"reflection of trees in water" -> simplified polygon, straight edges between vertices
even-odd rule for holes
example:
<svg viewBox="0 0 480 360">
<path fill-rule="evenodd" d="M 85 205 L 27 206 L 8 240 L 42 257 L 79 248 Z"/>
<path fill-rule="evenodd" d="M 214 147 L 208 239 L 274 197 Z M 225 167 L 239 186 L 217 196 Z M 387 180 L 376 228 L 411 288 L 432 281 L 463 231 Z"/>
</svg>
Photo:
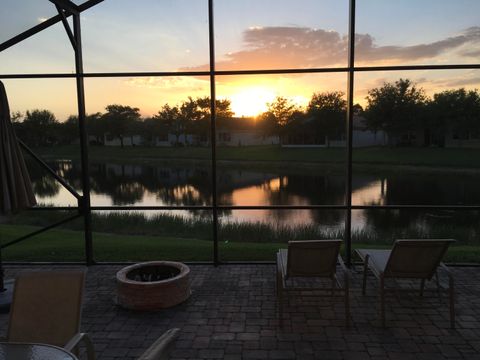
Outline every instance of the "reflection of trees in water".
<svg viewBox="0 0 480 360">
<path fill-rule="evenodd" d="M 115 187 L 112 192 L 113 196 L 111 196 L 114 205 L 124 205 L 133 204 L 138 201 L 142 199 L 145 189 L 142 185 L 136 182 L 128 182 L 130 183 L 125 183 Z"/>
<path fill-rule="evenodd" d="M 437 205 L 476 204 L 480 203 L 480 188 L 478 185 L 478 175 L 447 173 L 449 174 L 442 173 L 434 174 L 430 173 L 428 174 L 413 174 L 399 175 L 395 174 L 387 176 L 387 183 L 386 200 L 388 204 L 422 204 Z"/>
<path fill-rule="evenodd" d="M 290 174 L 279 178 L 278 187 L 274 189 L 265 188 L 268 199 L 268 203 L 272 205 L 332 205 L 343 204 L 344 200 L 345 182 L 343 176 L 331 175 L 308 176 L 295 174 Z M 313 222 L 321 224 L 335 224 L 343 220 L 344 216 L 344 212 L 335 210 L 323 211 L 310 210 L 308 211 Z M 287 221 L 291 215 L 288 210 L 282 211 L 271 211 L 272 217 L 278 221 Z"/>
<path fill-rule="evenodd" d="M 41 197 L 51 197 L 56 195 L 60 190 L 60 184 L 49 174 L 41 168 L 38 164 L 34 162 L 29 159 L 26 159 L 26 162 L 33 188 L 35 194 Z M 57 172 L 61 169 L 57 169 L 56 168 Z"/>
<path fill-rule="evenodd" d="M 420 215 L 420 212 L 412 210 L 384 210 L 370 209 L 362 210 L 364 218 L 368 228 L 374 230 L 381 231 L 389 229 L 409 228 L 414 227 L 418 224 L 418 220 Z"/>
<path fill-rule="evenodd" d="M 44 176 L 33 182 L 33 192 L 41 197 L 51 197 L 56 195 L 60 190 L 60 184 L 51 176 Z"/>
<path fill-rule="evenodd" d="M 283 190 L 286 196 L 291 195 L 295 195 L 307 200 L 309 205 L 338 205 L 344 203 L 345 195 L 345 180 L 344 176 L 328 174 L 329 175 L 307 176 L 294 174 L 296 175 L 289 175 Z"/>
<path fill-rule="evenodd" d="M 212 205 L 211 172 L 204 163 L 174 166 L 170 163 L 159 165 L 144 165 L 97 163 L 92 163 L 90 167 L 92 193 L 108 195 L 115 205 L 132 205 L 140 201 L 148 191 L 164 203 L 171 205 Z M 321 204 L 332 205 L 344 203 L 345 179 L 342 175 L 328 173 L 319 175 L 291 173 L 286 169 L 270 171 L 235 169 L 219 166 L 217 190 L 219 205 L 233 205 L 233 195 L 236 190 L 257 187 L 264 200 L 264 205 L 312 205 Z M 457 204 L 459 200 L 469 204 L 478 204 L 480 200 L 480 189 L 477 176 L 450 174 L 406 174 L 388 173 L 386 179 L 385 204 Z M 368 228 L 388 233 L 388 229 L 431 230 L 446 223 L 470 226 L 478 222 L 478 213 L 469 211 L 459 212 L 451 214 L 440 211 L 392 211 L 364 210 L 363 215 Z M 36 194 L 43 197 L 54 196 L 60 191 L 60 184 L 51 176 L 42 169 L 29 163 L 30 174 Z M 50 162 L 51 167 L 77 189 L 81 189 L 81 168 L 79 163 L 66 161 Z M 321 224 L 336 224 L 344 220 L 344 211 L 332 210 L 303 210 L 309 213 L 313 222 Z M 356 173 L 353 190 L 366 188 L 379 178 L 371 174 Z M 290 217 L 294 215 L 290 210 L 269 210 L 269 215 L 274 222 L 288 223 Z M 231 215 L 231 210 L 220 210 L 219 214 L 223 216 Z M 201 211 L 190 211 L 190 213 L 199 216 L 210 212 Z"/>
<path fill-rule="evenodd" d="M 397 238 L 419 237 L 436 238 L 455 238 L 460 241 L 477 241 L 479 232 L 479 220 L 480 212 L 476 211 L 456 210 L 458 211 L 437 209 L 427 210 L 412 210 L 408 209 L 400 210 L 382 210 L 368 209 L 362 211 L 367 225 L 366 229 L 374 235 L 381 238 L 380 240 L 388 243 Z"/>
<path fill-rule="evenodd" d="M 202 168 L 196 167 L 171 167 L 101 163 L 91 163 L 90 168 L 91 193 L 101 194 L 109 196 L 115 205 L 132 205 L 141 200 L 146 191 L 156 195 L 164 204 L 175 205 L 211 205 L 210 172 Z M 60 187 L 52 177 L 37 167 L 32 165 L 30 173 L 33 184 L 40 190 L 35 193 L 44 196 L 54 196 L 59 193 Z M 62 162 L 58 161 L 49 163 L 52 169 L 64 178 L 77 189 L 81 189 L 81 169 L 80 164 L 73 162 Z M 50 188 L 50 192 L 46 192 Z"/>
<path fill-rule="evenodd" d="M 344 222 L 345 215 L 345 211 L 341 210 L 327 210 L 305 209 L 283 209 L 279 210 L 268 210 L 268 220 L 273 223 L 294 227 L 298 225 L 313 224 L 313 226 L 319 226 L 323 227 L 326 226 L 336 228 Z M 298 219 L 300 218 L 305 221 L 296 221 L 293 219 Z"/>
</svg>

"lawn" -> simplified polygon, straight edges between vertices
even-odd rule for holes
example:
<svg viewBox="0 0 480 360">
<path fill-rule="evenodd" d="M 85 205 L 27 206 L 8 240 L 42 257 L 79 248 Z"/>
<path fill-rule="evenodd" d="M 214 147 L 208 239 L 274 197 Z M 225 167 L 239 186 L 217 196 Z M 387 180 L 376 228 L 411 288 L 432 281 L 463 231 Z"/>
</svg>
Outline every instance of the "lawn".
<svg viewBox="0 0 480 360">
<path fill-rule="evenodd" d="M 94 256 L 97 261 L 139 261 L 154 260 L 201 261 L 212 261 L 213 251 L 212 241 L 208 240 L 191 238 L 182 238 L 170 236 L 156 236 L 122 235 L 103 233 L 94 233 Z M 73 261 L 84 261 L 84 240 L 82 232 L 62 229 L 52 230 L 7 248 L 2 252 L 3 260 L 10 261 L 54 261 L 58 262 Z M 286 243 L 230 242 L 219 242 L 220 258 L 225 261 L 274 261 L 277 248 L 286 247 Z M 446 262 L 459 263 L 480 263 L 480 246 L 470 245 L 460 245 L 451 247 L 446 257 Z M 39 228 L 32 226 L 8 225 L 0 225 L 1 242 L 4 243 Z M 367 244 L 355 242 L 352 248 L 390 248 L 390 245 L 382 244 Z"/>
<path fill-rule="evenodd" d="M 411 148 L 370 147 L 354 149 L 353 154 L 354 165 L 367 165 L 388 166 L 397 165 L 431 167 L 452 168 L 462 168 L 471 169 L 480 168 L 480 149 L 424 148 Z M 217 147 L 217 160 L 223 161 L 307 163 L 307 164 L 320 163 L 341 164 L 346 161 L 346 151 L 342 148 L 283 148 L 279 146 L 250 146 L 246 147 Z M 203 147 L 112 147 L 90 146 L 89 152 L 91 160 L 106 161 L 151 161 L 168 159 L 187 160 L 202 160 L 209 161 L 211 157 L 211 148 Z M 78 159 L 80 155 L 79 147 L 70 145 L 47 148 L 36 148 L 35 152 L 47 159 Z"/>
</svg>

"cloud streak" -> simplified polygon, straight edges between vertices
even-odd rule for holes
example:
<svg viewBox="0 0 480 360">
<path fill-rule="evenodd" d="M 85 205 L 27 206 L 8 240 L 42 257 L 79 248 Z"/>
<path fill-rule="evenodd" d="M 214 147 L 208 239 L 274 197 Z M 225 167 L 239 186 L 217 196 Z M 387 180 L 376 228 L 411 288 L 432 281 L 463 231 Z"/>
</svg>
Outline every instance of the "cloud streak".
<svg viewBox="0 0 480 360">
<path fill-rule="evenodd" d="M 243 49 L 226 54 L 217 64 L 217 70 L 233 70 L 288 68 L 335 67 L 347 66 L 348 38 L 336 31 L 303 27 L 253 27 L 243 31 Z M 454 56 L 470 60 L 480 54 L 480 26 L 468 28 L 458 34 L 434 42 L 407 46 L 379 46 L 370 34 L 357 34 L 355 39 L 357 64 L 363 65 L 384 63 L 411 63 L 428 60 L 432 61 L 441 60 L 448 60 L 450 56 Z M 200 65 L 187 70 L 208 70 L 208 65 Z"/>
</svg>

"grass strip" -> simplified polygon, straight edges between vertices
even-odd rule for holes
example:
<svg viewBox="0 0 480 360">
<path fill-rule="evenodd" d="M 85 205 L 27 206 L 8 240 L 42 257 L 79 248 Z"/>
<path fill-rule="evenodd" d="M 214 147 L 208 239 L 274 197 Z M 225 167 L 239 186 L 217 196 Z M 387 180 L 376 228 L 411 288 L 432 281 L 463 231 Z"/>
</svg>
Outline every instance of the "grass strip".
<svg viewBox="0 0 480 360">
<path fill-rule="evenodd" d="M 170 236 L 124 235 L 94 232 L 93 236 L 94 242 L 94 253 L 96 261 L 136 261 L 159 260 L 196 261 L 212 261 L 213 251 L 212 241 L 203 239 L 174 237 Z M 3 260 L 10 261 L 84 261 L 84 241 L 83 232 L 63 229 L 49 231 L 36 237 L 14 245 L 6 249 L 2 253 Z M 276 252 L 279 248 L 286 247 L 286 242 L 265 243 L 251 242 L 224 242 L 219 245 L 221 259 L 225 261 L 274 261 Z M 480 263 L 480 246 L 459 244 L 450 248 L 445 259 L 447 262 L 460 263 Z M 0 225 L 1 244 L 39 228 L 34 226 L 16 225 Z M 377 244 L 353 242 L 352 248 L 391 248 L 391 244 Z"/>
</svg>

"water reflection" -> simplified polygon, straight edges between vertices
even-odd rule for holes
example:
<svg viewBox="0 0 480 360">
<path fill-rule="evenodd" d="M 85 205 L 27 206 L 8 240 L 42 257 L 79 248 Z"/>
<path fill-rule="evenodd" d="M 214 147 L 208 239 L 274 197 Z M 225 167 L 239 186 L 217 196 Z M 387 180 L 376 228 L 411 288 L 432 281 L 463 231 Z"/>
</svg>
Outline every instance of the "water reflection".
<svg viewBox="0 0 480 360">
<path fill-rule="evenodd" d="M 92 205 L 103 206 L 128 205 L 135 206 L 175 205 L 211 205 L 212 201 L 210 166 L 207 162 L 184 163 L 124 164 L 93 162 L 90 167 Z M 221 165 L 218 169 L 217 191 L 219 205 L 251 205 L 255 206 L 270 205 L 339 205 L 345 203 L 345 177 L 341 170 L 319 168 L 302 170 L 270 166 L 266 169 L 243 166 Z M 422 173 L 392 172 L 382 176 L 366 171 L 355 171 L 352 186 L 352 204 L 359 205 L 417 204 L 480 204 L 479 174 L 459 175 L 452 173 Z M 255 221 L 292 224 L 315 223 L 332 226 L 342 225 L 344 215 L 342 211 L 320 212 L 309 211 L 225 210 L 220 214 L 225 221 Z M 76 200 L 48 174 L 33 163 L 29 163 L 34 189 L 39 203 L 61 206 L 76 206 Z M 418 217 L 408 215 L 404 211 L 401 216 L 389 211 L 380 216 L 369 211 L 355 211 L 353 215 L 353 227 L 359 229 L 381 226 L 385 228 L 389 224 L 409 227 L 422 225 Z M 49 163 L 55 171 L 80 191 L 81 168 L 79 163 L 70 161 L 57 161 Z"/>
</svg>

